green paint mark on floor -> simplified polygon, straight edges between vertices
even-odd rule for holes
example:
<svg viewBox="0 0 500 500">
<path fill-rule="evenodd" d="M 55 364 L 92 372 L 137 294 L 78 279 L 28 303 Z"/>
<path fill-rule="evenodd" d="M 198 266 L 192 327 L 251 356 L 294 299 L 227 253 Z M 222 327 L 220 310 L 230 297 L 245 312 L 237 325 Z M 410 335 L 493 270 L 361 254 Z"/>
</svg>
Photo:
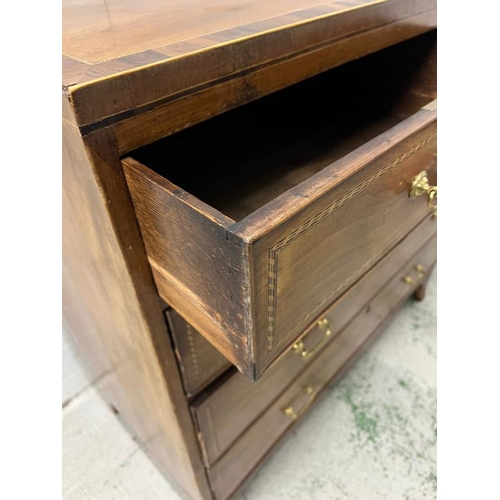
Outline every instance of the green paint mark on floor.
<svg viewBox="0 0 500 500">
<path fill-rule="evenodd" d="M 366 434 L 369 441 L 375 442 L 378 435 L 377 428 L 378 424 L 378 420 L 377 416 L 369 416 L 365 410 L 359 408 L 354 412 L 355 424 L 356 428 L 358 431 Z"/>
<path fill-rule="evenodd" d="M 437 477 L 435 473 L 431 472 L 427 478 L 427 482 L 429 482 L 432 486 L 434 491 L 437 491 Z"/>
<path fill-rule="evenodd" d="M 359 402 L 355 402 L 354 397 L 355 390 L 358 396 L 360 394 L 365 394 L 370 387 L 362 384 L 346 384 L 339 398 L 349 406 L 354 419 L 354 425 L 356 430 L 355 437 L 358 442 L 362 441 L 363 436 L 369 441 L 375 443 L 378 437 L 379 414 L 373 411 L 373 404 L 361 401 Z"/>
</svg>

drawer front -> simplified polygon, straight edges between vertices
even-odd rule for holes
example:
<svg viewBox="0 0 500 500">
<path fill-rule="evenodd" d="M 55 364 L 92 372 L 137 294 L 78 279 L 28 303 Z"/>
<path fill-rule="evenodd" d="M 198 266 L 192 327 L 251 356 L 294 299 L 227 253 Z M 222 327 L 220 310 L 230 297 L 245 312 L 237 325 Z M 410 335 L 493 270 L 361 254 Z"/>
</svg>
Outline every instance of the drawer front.
<svg viewBox="0 0 500 500">
<path fill-rule="evenodd" d="M 257 380 L 296 340 L 310 325 L 314 324 L 336 299 L 372 267 L 429 214 L 425 195 L 413 199 L 409 196 L 412 179 L 425 169 L 432 185 L 436 183 L 436 108 L 427 106 L 416 113 L 268 203 L 237 223 L 131 158 L 123 160 L 125 172 L 160 295 L 204 336 L 233 364 L 250 379 Z"/>
<path fill-rule="evenodd" d="M 179 364 L 184 387 L 187 395 L 191 397 L 203 389 L 218 376 L 232 366 L 223 355 L 173 309 L 168 309 L 165 314 L 174 343 L 175 351 Z"/>
<path fill-rule="evenodd" d="M 371 334 L 378 330 L 408 295 L 418 287 L 419 281 L 425 279 L 426 274 L 417 270 L 417 266 L 421 266 L 428 270 L 432 268 L 436 258 L 436 239 L 432 238 L 379 292 L 367 305 L 318 356 L 315 360 L 272 404 L 252 426 L 244 433 L 227 453 L 214 465 L 208 471 L 213 491 L 219 500 L 228 499 L 262 460 L 266 454 L 276 443 L 279 438 L 301 417 L 305 414 L 321 391 L 359 352 Z M 414 281 L 408 283 L 408 276 Z"/>
<path fill-rule="evenodd" d="M 255 347 L 257 371 L 264 372 L 279 354 L 288 347 L 308 324 L 315 319 L 339 296 L 428 215 L 429 210 L 425 196 L 410 200 L 409 193 L 411 182 L 422 170 L 427 172 L 430 183 L 436 183 L 436 123 L 429 111 L 421 111 L 422 115 L 409 119 L 318 174 L 315 182 L 289 191 L 270 208 L 275 215 L 273 227 L 264 235 L 262 225 L 254 237 L 253 287 L 256 307 L 255 326 Z M 309 200 L 305 207 L 280 223 L 279 213 L 286 214 L 292 198 Z M 337 175 L 346 175 L 345 181 L 338 184 Z"/>
<path fill-rule="evenodd" d="M 421 245 L 434 236 L 436 229 L 436 218 L 428 217 L 373 269 L 342 295 L 328 312 L 292 346 L 286 354 L 257 382 L 250 381 L 240 373 L 235 372 L 220 386 L 194 403 L 192 407 L 198 426 L 206 463 L 213 464 L 286 387 L 297 376 L 308 366 L 325 346 L 330 343 L 341 330 L 380 289 Z"/>
<path fill-rule="evenodd" d="M 312 79 L 137 150 L 121 161 L 159 294 L 168 303 L 249 379 L 258 380 L 332 304 L 428 215 L 427 196 L 409 197 L 412 180 L 425 169 L 431 186 L 436 183 L 436 32 L 430 33 L 341 66 Z"/>
</svg>

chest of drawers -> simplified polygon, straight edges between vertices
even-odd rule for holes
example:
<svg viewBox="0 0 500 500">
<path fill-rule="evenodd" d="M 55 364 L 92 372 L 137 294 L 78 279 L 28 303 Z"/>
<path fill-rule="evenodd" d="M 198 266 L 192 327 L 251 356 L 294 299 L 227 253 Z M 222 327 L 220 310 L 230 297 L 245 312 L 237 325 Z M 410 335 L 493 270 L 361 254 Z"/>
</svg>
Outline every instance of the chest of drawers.
<svg viewBox="0 0 500 500">
<path fill-rule="evenodd" d="M 325 386 L 344 371 L 409 294 L 423 295 L 425 281 L 436 260 L 436 6 L 432 0 L 352 0 L 334 3 L 253 1 L 241 6 L 229 0 L 213 3 L 142 2 L 112 5 L 105 16 L 95 5 L 69 2 L 64 11 L 63 116 L 64 289 L 66 322 L 90 369 L 110 372 L 103 396 L 183 497 L 195 499 L 228 499 L 282 436 L 309 408 Z"/>
</svg>

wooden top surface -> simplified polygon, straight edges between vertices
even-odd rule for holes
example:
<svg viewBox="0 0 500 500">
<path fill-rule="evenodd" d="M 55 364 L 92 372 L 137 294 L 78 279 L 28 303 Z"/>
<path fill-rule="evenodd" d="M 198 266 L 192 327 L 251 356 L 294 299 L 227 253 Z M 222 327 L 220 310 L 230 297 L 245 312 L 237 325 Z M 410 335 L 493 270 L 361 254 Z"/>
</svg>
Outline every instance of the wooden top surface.
<svg viewBox="0 0 500 500">
<path fill-rule="evenodd" d="M 436 0 L 341 0 L 333 2 L 324 0 L 153 0 L 63 0 L 63 88 L 72 103 L 78 125 L 90 125 L 108 117 L 127 112 L 207 82 L 217 80 L 284 57 L 314 49 L 324 43 L 405 19 L 411 19 L 418 15 L 435 9 Z"/>
<path fill-rule="evenodd" d="M 283 18 L 283 24 L 297 22 L 296 15 L 286 19 L 287 14 L 302 11 L 311 17 L 332 13 L 334 2 L 311 0 L 206 0 L 63 0 L 63 52 L 66 56 L 88 64 L 96 64 L 149 51 L 160 49 L 159 54 L 166 55 L 173 54 L 172 45 L 208 36 L 206 42 L 210 45 L 211 35 L 221 31 L 231 30 L 252 23 L 259 23 L 277 16 Z M 342 8 L 373 3 L 373 0 L 364 0 L 360 2 L 339 2 Z M 242 29 L 240 33 L 233 33 L 233 39 L 253 33 Z M 265 30 L 267 25 L 263 24 L 253 34 Z M 273 23 L 269 23 L 269 27 L 273 28 Z"/>
</svg>

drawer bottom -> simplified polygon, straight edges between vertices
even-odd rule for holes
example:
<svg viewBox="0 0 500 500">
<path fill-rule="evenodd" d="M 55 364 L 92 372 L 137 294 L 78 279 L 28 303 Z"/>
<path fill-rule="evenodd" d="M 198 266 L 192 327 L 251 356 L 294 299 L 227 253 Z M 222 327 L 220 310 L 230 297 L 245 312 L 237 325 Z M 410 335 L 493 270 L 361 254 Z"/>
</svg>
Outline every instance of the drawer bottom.
<svg viewBox="0 0 500 500">
<path fill-rule="evenodd" d="M 417 289 L 436 261 L 436 238 L 434 237 L 395 275 L 365 307 L 319 355 L 315 361 L 285 390 L 261 416 L 208 471 L 210 481 L 217 500 L 227 500 L 257 466 L 276 443 L 312 405 L 322 390 L 335 378 L 339 376 L 362 351 L 374 333 L 380 331 L 385 323 L 399 307 L 405 299 Z"/>
</svg>

